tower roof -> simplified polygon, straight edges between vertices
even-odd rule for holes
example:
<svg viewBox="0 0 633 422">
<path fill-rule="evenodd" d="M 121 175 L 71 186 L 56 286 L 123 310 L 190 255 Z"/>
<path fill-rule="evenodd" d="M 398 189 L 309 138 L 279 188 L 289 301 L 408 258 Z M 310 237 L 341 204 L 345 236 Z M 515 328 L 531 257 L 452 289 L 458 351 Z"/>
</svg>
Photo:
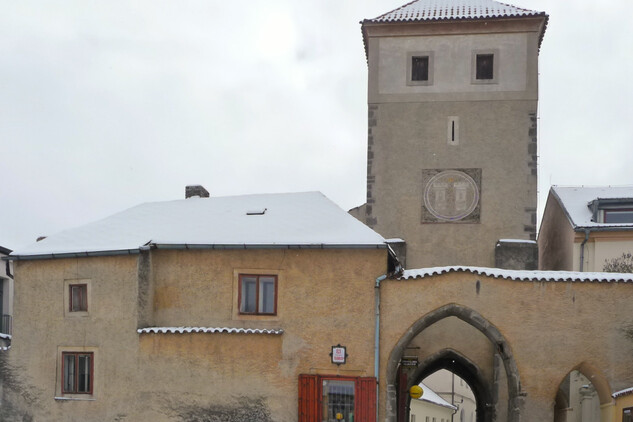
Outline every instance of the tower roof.
<svg viewBox="0 0 633 422">
<path fill-rule="evenodd" d="M 367 54 L 367 41 L 368 35 L 367 30 L 369 26 L 418 23 L 426 23 L 458 21 L 475 21 L 489 19 L 542 18 L 539 31 L 539 48 L 542 42 L 549 18 L 545 12 L 526 9 L 492 0 L 415 0 L 377 17 L 361 21 L 364 46 Z"/>
<path fill-rule="evenodd" d="M 492 0 L 415 0 L 411 2 L 391 11 L 372 19 L 366 19 L 365 22 L 404 22 L 450 20 L 514 17 L 546 16 L 545 12 L 534 11 L 502 3 Z"/>
</svg>

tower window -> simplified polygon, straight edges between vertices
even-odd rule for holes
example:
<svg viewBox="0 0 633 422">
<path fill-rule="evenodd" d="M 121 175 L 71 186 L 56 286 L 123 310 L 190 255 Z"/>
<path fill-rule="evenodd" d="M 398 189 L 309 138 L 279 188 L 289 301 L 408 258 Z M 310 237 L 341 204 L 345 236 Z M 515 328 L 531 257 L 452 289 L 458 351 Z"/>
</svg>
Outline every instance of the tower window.
<svg viewBox="0 0 633 422">
<path fill-rule="evenodd" d="M 424 52 L 412 52 L 407 54 L 407 61 L 406 68 L 407 66 L 406 84 L 412 86 L 420 85 L 424 86 L 433 85 L 433 51 L 426 51 Z"/>
<path fill-rule="evenodd" d="M 428 81 L 429 73 L 429 56 L 411 56 L 411 81 Z"/>
<path fill-rule="evenodd" d="M 499 66 L 500 58 L 498 49 L 490 49 L 488 50 L 478 50 L 472 51 L 472 63 L 471 84 L 496 84 L 499 80 Z"/>
<path fill-rule="evenodd" d="M 494 54 L 476 54 L 476 79 L 481 80 L 492 80 L 494 74 L 493 70 L 494 58 Z"/>
</svg>

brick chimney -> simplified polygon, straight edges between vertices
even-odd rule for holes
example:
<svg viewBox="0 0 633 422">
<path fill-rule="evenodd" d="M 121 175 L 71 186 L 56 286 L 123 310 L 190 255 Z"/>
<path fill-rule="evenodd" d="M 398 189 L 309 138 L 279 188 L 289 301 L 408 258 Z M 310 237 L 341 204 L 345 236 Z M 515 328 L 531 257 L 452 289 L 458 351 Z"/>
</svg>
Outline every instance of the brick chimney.
<svg viewBox="0 0 633 422">
<path fill-rule="evenodd" d="M 185 198 L 187 199 L 193 197 L 208 198 L 210 195 L 208 191 L 201 185 L 187 185 L 185 189 Z"/>
</svg>

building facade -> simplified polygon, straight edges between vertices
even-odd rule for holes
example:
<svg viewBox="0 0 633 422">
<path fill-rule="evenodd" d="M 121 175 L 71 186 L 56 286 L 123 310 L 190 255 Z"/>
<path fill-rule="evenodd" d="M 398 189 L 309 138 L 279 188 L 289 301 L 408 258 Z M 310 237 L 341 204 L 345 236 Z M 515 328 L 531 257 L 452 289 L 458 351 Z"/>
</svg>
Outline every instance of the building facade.
<svg viewBox="0 0 633 422">
<path fill-rule="evenodd" d="M 544 270 L 595 271 L 629 272 L 633 270 L 633 203 L 633 186 L 610 186 L 596 187 L 574 186 L 552 186 L 546 204 L 538 238 L 540 268 Z M 628 267 L 617 266 L 610 268 L 608 263 L 623 258 Z"/>
<path fill-rule="evenodd" d="M 192 199 L 145 204 L 98 222 L 49 237 L 12 255 L 16 271 L 15 332 L 11 350 L 2 357 L 3 420 L 63 421 L 129 420 L 134 421 L 220 420 L 241 421 L 297 421 L 299 400 L 310 418 L 341 413 L 346 421 L 375 419 L 374 329 L 374 280 L 387 272 L 388 250 L 383 239 L 318 193 Z M 308 403 L 328 399 L 323 407 L 313 408 Z M 345 352 L 335 361 L 334 348 Z"/>
</svg>

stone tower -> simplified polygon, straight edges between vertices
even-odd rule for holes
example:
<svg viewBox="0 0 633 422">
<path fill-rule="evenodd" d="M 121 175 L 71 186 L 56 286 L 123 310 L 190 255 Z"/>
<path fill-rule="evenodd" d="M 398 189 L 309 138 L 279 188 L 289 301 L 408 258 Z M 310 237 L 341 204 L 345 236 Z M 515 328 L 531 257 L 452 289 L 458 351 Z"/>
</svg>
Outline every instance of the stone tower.
<svg viewBox="0 0 633 422">
<path fill-rule="evenodd" d="M 548 18 L 545 13 L 527 10 L 489 0 L 417 0 L 383 15 L 361 22 L 369 70 L 368 107 L 367 203 L 349 212 L 387 238 L 401 238 L 406 242 L 406 268 L 452 265 L 495 266 L 495 247 L 499 239 L 535 240 L 536 230 L 537 180 L 537 149 L 538 55 Z"/>
</svg>

